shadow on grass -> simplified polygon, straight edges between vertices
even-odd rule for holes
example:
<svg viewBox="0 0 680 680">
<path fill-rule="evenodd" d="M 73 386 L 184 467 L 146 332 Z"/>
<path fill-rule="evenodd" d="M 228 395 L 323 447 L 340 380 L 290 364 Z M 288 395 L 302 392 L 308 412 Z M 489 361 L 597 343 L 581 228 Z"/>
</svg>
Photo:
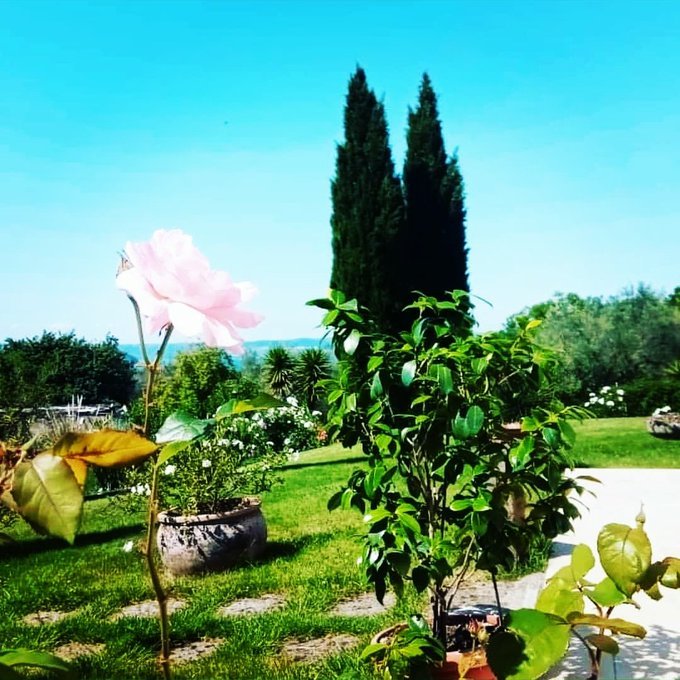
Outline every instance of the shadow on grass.
<svg viewBox="0 0 680 680">
<path fill-rule="evenodd" d="M 52 537 L 39 537 L 12 542 L 4 543 L 0 546 L 0 559 L 8 559 L 32 555 L 50 551 L 104 544 L 114 540 L 119 540 L 139 533 L 146 527 L 142 523 L 84 534 L 77 536 L 73 547 L 68 545 L 64 540 Z"/>
<path fill-rule="evenodd" d="M 320 467 L 324 466 L 348 464 L 353 463 L 366 462 L 368 458 L 364 455 L 357 456 L 354 456 L 332 460 L 315 462 L 286 464 L 282 469 L 284 471 L 302 469 L 310 467 Z"/>
<path fill-rule="evenodd" d="M 313 545 L 318 546 L 322 546 L 328 543 L 338 536 L 328 531 L 327 533 L 321 533 L 309 534 L 290 540 L 268 541 L 262 555 L 256 559 L 245 562 L 240 566 L 243 568 L 254 566 L 263 565 L 278 559 L 289 559 L 295 557 L 303 550 Z"/>
</svg>

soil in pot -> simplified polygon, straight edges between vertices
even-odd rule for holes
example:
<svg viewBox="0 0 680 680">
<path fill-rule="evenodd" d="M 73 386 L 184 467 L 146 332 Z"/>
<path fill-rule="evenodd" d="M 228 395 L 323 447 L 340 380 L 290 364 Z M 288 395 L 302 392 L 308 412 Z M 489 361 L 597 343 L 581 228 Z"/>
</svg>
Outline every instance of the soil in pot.
<svg viewBox="0 0 680 680">
<path fill-rule="evenodd" d="M 258 498 L 243 498 L 232 501 L 231 507 L 223 512 L 193 515 L 184 515 L 168 512 L 160 513 L 158 519 L 157 547 L 163 563 L 167 570 L 176 575 L 182 575 L 224 570 L 245 559 L 254 559 L 262 553 L 266 545 L 267 529 Z"/>
</svg>

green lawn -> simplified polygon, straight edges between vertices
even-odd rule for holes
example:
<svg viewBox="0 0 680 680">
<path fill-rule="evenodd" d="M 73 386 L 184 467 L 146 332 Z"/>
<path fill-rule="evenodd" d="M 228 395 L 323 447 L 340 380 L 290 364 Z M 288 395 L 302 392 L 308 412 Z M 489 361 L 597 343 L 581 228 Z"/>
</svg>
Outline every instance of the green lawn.
<svg viewBox="0 0 680 680">
<path fill-rule="evenodd" d="M 578 465 L 589 467 L 629 467 L 674 468 L 680 467 L 680 440 L 666 440 L 651 436 L 646 429 L 646 418 L 610 418 L 587 420 L 575 425 L 577 436 L 574 452 Z"/>
<path fill-rule="evenodd" d="M 225 643 L 213 656 L 175 669 L 174 678 L 295 679 L 368 678 L 372 676 L 358 658 L 362 648 L 375 632 L 421 606 L 413 592 L 388 614 L 375 617 L 353 618 L 333 616 L 328 612 L 338 601 L 370 590 L 356 564 L 362 520 L 358 512 L 326 511 L 326 500 L 362 461 L 360 452 L 333 447 L 304 454 L 284 471 L 285 483 L 265 496 L 263 505 L 269 526 L 269 541 L 266 555 L 256 563 L 216 575 L 178 578 L 172 585 L 172 596 L 188 599 L 189 607 L 172 615 L 172 643 L 191 641 L 202 637 L 225 638 Z M 13 531 L 19 542 L 0 547 L 0 647 L 26 647 L 50 651 L 67 642 L 106 643 L 105 652 L 76 662 L 78 678 L 157 678 L 153 662 L 159 648 L 157 624 L 151 619 L 129 618 L 110 623 L 109 617 L 124 605 L 153 597 L 139 552 L 123 552 L 124 542 L 143 538 L 143 515 L 120 511 L 110 500 L 87 502 L 83 528 L 73 548 L 56 540 L 36 537 L 25 527 Z M 319 637 L 333 633 L 349 633 L 360 638 L 355 650 L 312 665 L 286 662 L 279 651 L 284 640 Z M 282 594 L 288 602 L 282 611 L 247 617 L 220 618 L 215 609 L 236 599 L 268 593 Z M 21 617 L 38 610 L 78 611 L 68 619 L 34 628 L 24 624 Z"/>
<path fill-rule="evenodd" d="M 422 607 L 424 601 L 411 592 L 393 611 L 377 617 L 347 618 L 330 615 L 331 608 L 339 601 L 370 590 L 356 564 L 362 521 L 357 512 L 326 511 L 326 500 L 364 460 L 359 451 L 334 446 L 307 452 L 284 469 L 285 483 L 264 496 L 263 504 L 269 527 L 267 554 L 257 562 L 217 575 L 177 578 L 172 584 L 172 596 L 187 599 L 188 607 L 172 616 L 172 639 L 175 644 L 207 637 L 226 639 L 215 655 L 175 669 L 175 679 L 228 678 L 233 680 L 371 678 L 369 670 L 358 660 L 361 649 L 374 632 Z M 108 618 L 123 606 L 152 597 L 141 554 L 121 549 L 127 540 L 142 541 L 144 514 L 126 512 L 109 499 L 87 503 L 82 531 L 72 548 L 54 539 L 36 537 L 26 526 L 17 526 L 13 532 L 17 542 L 0 547 L 0 647 L 26 647 L 50 651 L 67 642 L 106 643 L 105 652 L 75 661 L 77 677 L 86 679 L 157 678 L 154 662 L 159 646 L 157 625 L 154 620 L 126 618 L 112 623 Z M 576 457 L 580 465 L 619 467 L 680 467 L 680 442 L 655 439 L 646 432 L 643 418 L 589 420 L 577 425 Z M 288 662 L 280 655 L 285 640 L 318 637 L 335 633 L 348 633 L 359 637 L 357 649 L 311 665 Z M 251 597 L 274 592 L 286 598 L 286 607 L 279 612 L 227 619 L 217 616 L 216 608 L 243 597 Z M 39 610 L 74 611 L 74 615 L 57 623 L 33 627 L 24 624 L 21 617 Z"/>
</svg>

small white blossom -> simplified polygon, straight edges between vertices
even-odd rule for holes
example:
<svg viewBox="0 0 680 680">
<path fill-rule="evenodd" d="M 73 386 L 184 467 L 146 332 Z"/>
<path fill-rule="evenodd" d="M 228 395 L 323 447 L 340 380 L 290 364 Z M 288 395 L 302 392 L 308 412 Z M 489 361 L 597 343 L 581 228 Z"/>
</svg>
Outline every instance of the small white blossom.
<svg viewBox="0 0 680 680">
<path fill-rule="evenodd" d="M 617 395 L 621 396 L 625 394 L 624 390 L 619 388 L 619 389 L 616 390 Z"/>
<path fill-rule="evenodd" d="M 589 401 L 587 402 L 586 403 L 585 401 L 584 406 L 587 407 L 591 405 L 591 402 Z"/>
<path fill-rule="evenodd" d="M 133 540 L 129 540 L 123 545 L 122 550 L 127 553 L 131 552 L 134 546 Z"/>
<path fill-rule="evenodd" d="M 606 406 L 610 407 L 614 406 L 614 401 L 610 400 L 607 400 L 606 402 Z"/>
<path fill-rule="evenodd" d="M 289 396 L 286 400 L 289 405 L 296 407 L 298 406 L 298 402 L 296 398 L 293 396 Z"/>
<path fill-rule="evenodd" d="M 164 471 L 163 471 L 165 475 L 170 475 L 174 474 L 176 470 L 176 466 L 171 464 L 168 464 L 164 469 Z"/>
<path fill-rule="evenodd" d="M 606 393 L 610 391 L 611 389 L 611 387 L 609 386 L 603 386 L 600 391 L 602 392 L 600 393 Z"/>
<path fill-rule="evenodd" d="M 212 463 L 210 459 L 203 459 L 202 462 L 202 467 L 205 468 L 210 468 L 212 465 Z"/>
<path fill-rule="evenodd" d="M 605 403 L 605 401 L 603 397 L 599 397 L 601 398 L 598 398 L 597 403 L 601 404 L 599 405 L 604 405 Z"/>
</svg>

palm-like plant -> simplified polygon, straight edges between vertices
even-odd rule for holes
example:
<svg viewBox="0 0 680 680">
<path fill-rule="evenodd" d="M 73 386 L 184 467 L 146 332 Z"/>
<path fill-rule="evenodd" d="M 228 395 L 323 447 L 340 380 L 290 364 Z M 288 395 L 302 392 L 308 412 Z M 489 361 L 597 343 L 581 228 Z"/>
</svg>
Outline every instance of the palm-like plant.
<svg viewBox="0 0 680 680">
<path fill-rule="evenodd" d="M 294 391 L 295 360 L 292 354 L 282 346 L 274 346 L 266 353 L 264 361 L 264 377 L 267 388 L 272 395 L 280 399 L 290 396 Z"/>
<path fill-rule="evenodd" d="M 301 352 L 297 360 L 295 371 L 295 384 L 296 392 L 311 411 L 318 408 L 322 401 L 323 390 L 318 383 L 322 380 L 328 379 L 331 375 L 331 366 L 328 353 L 320 348 L 310 348 Z"/>
</svg>

